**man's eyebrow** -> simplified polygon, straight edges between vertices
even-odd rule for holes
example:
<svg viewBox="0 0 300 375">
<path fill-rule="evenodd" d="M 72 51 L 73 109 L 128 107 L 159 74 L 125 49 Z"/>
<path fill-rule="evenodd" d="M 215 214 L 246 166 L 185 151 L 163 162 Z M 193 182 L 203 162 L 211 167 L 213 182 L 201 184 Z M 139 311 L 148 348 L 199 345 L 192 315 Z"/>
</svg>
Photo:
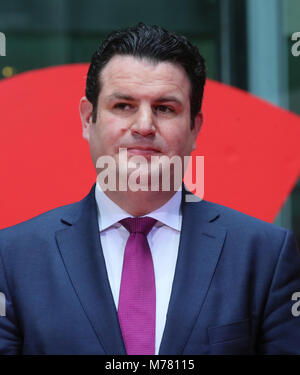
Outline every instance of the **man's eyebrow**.
<svg viewBox="0 0 300 375">
<path fill-rule="evenodd" d="M 182 103 L 177 97 L 173 96 L 166 96 L 162 97 L 160 97 L 154 101 L 160 103 L 170 102 L 174 102 L 179 104 L 183 104 Z"/>
<path fill-rule="evenodd" d="M 135 98 L 129 95 L 128 95 L 121 93 L 117 92 L 108 96 L 107 99 L 108 101 L 113 100 L 117 100 L 115 99 L 121 100 L 135 101 Z M 155 100 L 156 103 L 160 103 L 173 102 L 180 104 L 182 104 L 182 102 L 175 96 L 163 96 L 156 99 Z"/>
<path fill-rule="evenodd" d="M 132 96 L 120 93 L 116 92 L 118 93 L 114 93 L 108 96 L 108 100 L 112 100 L 116 99 L 125 100 L 131 101 L 135 99 Z"/>
</svg>

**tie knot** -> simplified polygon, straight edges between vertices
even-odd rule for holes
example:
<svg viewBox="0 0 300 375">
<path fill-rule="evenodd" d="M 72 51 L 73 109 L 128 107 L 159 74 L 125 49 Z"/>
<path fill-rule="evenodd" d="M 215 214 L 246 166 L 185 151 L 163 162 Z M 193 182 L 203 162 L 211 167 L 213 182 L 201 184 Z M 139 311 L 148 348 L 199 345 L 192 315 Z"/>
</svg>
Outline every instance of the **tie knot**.
<svg viewBox="0 0 300 375">
<path fill-rule="evenodd" d="M 146 217 L 126 218 L 122 220 L 120 220 L 120 223 L 131 233 L 137 233 L 137 232 L 145 234 L 146 237 L 156 222 L 158 220 L 146 216 Z"/>
</svg>

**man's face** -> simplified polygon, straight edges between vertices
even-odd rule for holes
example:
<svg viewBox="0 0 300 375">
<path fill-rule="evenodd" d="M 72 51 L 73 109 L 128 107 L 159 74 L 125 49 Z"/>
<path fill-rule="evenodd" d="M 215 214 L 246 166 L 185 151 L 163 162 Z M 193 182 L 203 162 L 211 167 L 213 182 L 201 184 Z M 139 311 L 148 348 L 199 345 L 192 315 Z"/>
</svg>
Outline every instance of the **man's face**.
<svg viewBox="0 0 300 375">
<path fill-rule="evenodd" d="M 164 155 L 170 157 L 177 155 L 183 160 L 183 156 L 188 156 L 196 146 L 196 139 L 201 126 L 201 114 L 196 116 L 194 128 L 191 130 L 190 109 L 190 82 L 185 72 L 181 67 L 169 62 L 152 63 L 148 60 L 143 60 L 130 56 L 115 55 L 107 64 L 101 72 L 101 88 L 98 99 L 97 115 L 96 122 L 92 123 L 92 105 L 83 97 L 80 108 L 83 125 L 83 137 L 89 141 L 91 154 L 94 165 L 99 157 L 108 155 L 114 157 L 118 168 L 119 148 L 126 148 L 128 157 L 135 155 L 141 155 L 148 159 L 155 155 L 160 156 Z"/>
</svg>

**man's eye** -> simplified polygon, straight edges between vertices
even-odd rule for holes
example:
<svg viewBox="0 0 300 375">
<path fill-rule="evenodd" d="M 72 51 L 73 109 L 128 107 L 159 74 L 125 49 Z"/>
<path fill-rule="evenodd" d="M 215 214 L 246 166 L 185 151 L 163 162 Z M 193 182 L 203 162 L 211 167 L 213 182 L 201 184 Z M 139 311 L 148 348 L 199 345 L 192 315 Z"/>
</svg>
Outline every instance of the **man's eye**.
<svg viewBox="0 0 300 375">
<path fill-rule="evenodd" d="M 118 103 L 114 105 L 114 107 L 115 109 L 124 110 L 126 111 L 131 109 L 133 107 L 130 104 L 126 103 Z"/>
<path fill-rule="evenodd" d="M 172 108 L 168 106 L 162 105 L 158 105 L 160 106 L 156 106 L 155 109 L 156 111 L 164 113 L 172 113 L 174 112 L 173 108 Z"/>
</svg>

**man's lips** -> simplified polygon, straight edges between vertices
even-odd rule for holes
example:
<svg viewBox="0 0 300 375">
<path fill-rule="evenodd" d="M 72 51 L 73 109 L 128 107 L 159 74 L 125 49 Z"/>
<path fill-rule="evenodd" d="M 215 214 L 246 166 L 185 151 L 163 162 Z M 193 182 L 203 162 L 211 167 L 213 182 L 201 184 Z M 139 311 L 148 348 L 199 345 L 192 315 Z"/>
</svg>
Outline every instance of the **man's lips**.
<svg viewBox="0 0 300 375">
<path fill-rule="evenodd" d="M 146 155 L 152 155 L 160 153 L 160 150 L 152 147 L 140 146 L 129 146 L 131 147 L 127 147 L 127 152 L 131 154 Z"/>
</svg>

